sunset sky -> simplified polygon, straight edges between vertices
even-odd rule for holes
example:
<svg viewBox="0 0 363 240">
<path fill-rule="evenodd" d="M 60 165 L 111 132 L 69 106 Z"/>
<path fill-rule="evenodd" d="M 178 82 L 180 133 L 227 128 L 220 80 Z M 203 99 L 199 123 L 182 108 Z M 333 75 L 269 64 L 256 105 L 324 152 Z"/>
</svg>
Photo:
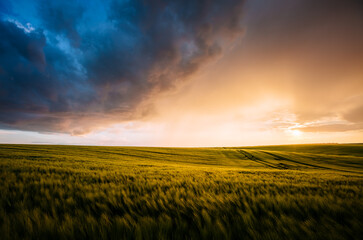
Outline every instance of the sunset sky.
<svg viewBox="0 0 363 240">
<path fill-rule="evenodd" d="M 252 0 L 248 1 L 226 0 L 189 0 L 121 1 L 0 0 L 0 143 L 74 144 L 138 146 L 237 146 L 275 144 L 363 142 L 363 2 L 359 0 Z"/>
</svg>

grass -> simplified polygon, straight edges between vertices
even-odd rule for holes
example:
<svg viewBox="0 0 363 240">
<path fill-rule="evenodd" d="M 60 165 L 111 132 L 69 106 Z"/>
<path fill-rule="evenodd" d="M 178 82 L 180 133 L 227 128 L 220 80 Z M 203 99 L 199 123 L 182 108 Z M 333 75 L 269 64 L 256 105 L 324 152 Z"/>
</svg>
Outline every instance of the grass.
<svg viewBox="0 0 363 240">
<path fill-rule="evenodd" d="M 156 148 L 23 145 L 0 145 L 0 239 L 6 239 L 360 239 L 363 235 L 363 144 L 326 145 L 305 145 L 223 148 Z"/>
</svg>

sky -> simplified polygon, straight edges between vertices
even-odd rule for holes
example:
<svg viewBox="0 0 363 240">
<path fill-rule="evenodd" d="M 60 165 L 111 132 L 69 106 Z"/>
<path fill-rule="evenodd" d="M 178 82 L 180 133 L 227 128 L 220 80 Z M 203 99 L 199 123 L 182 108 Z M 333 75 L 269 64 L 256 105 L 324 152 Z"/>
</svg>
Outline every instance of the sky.
<svg viewBox="0 0 363 240">
<path fill-rule="evenodd" d="M 273 0 L 180 0 L 128 1 L 116 0 L 72 1 L 50 0 L 0 0 L 0 143 L 104 145 L 129 146 L 235 146 L 310 143 L 342 143 L 363 142 L 363 3 L 359 0 Z"/>
</svg>

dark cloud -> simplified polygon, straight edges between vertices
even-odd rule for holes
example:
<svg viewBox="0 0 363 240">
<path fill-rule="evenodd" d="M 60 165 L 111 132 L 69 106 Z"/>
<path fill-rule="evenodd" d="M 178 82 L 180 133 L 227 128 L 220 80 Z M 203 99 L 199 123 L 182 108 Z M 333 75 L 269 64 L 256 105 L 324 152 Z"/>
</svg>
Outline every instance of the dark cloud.
<svg viewBox="0 0 363 240">
<path fill-rule="evenodd" d="M 39 120 L 37 129 L 48 129 L 49 123 L 48 118 L 54 113 L 72 111 L 71 105 L 72 97 L 67 96 L 77 91 L 70 80 L 75 77 L 74 68 L 70 63 L 70 59 L 60 50 L 46 44 L 46 38 L 41 30 L 33 31 L 28 33 L 14 23 L 6 21 L 0 21 L 0 28 L 0 88 L 0 120 L 2 124 L 11 127 L 32 130 L 27 125 L 28 122 L 36 122 Z"/>
<path fill-rule="evenodd" d="M 243 1 L 232 0 L 222 1 L 201 0 L 147 1 L 135 1 L 112 1 L 106 8 L 106 20 L 96 26 L 91 25 L 83 18 L 84 14 L 97 14 L 98 9 L 88 9 L 83 2 L 41 1 L 37 18 L 43 28 L 30 31 L 18 24 L 3 19 L 0 23 L 0 125 L 4 128 L 11 128 L 38 131 L 53 131 L 80 134 L 102 125 L 145 116 L 152 110 L 150 99 L 158 94 L 171 90 L 189 78 L 207 63 L 219 56 L 223 50 L 227 46 L 244 32 L 241 25 L 243 5 Z"/>
<path fill-rule="evenodd" d="M 0 22 L 0 33 L 1 31 L 0 45 L 1 59 L 0 57 L 1 69 L 1 96 L 2 101 L 1 110 L 16 111 L 24 109 L 39 111 L 44 105 L 37 104 L 37 98 L 48 99 L 52 98 L 51 88 L 47 86 L 55 82 L 49 80 L 50 75 L 45 68 L 46 66 L 45 57 L 43 49 L 45 45 L 45 38 L 42 32 L 34 32 L 27 34 L 13 23 L 9 22 Z"/>
<path fill-rule="evenodd" d="M 85 8 L 76 1 L 47 1 L 45 0 L 40 2 L 39 7 L 39 15 L 45 28 L 50 31 L 53 31 L 57 34 L 62 34 L 66 36 L 70 41 L 73 47 L 78 47 L 81 41 L 81 37 L 77 30 L 78 23 L 81 21 Z"/>
<path fill-rule="evenodd" d="M 201 66 L 221 53 L 224 41 L 227 37 L 232 38 L 241 33 L 242 1 L 226 1 L 222 2 L 216 1 L 141 1 L 119 2 L 113 1 L 110 8 L 109 19 L 114 24 L 114 29 L 101 35 L 91 35 L 85 41 L 81 49 L 87 54 L 84 64 L 88 70 L 88 77 L 93 84 L 105 94 L 107 94 L 105 101 L 112 108 L 123 103 L 120 107 L 135 107 L 127 104 L 137 103 L 148 95 L 157 92 L 168 90 L 176 85 L 198 70 Z"/>
<path fill-rule="evenodd" d="M 0 2 L 0 18 L 4 15 L 8 14 L 12 12 L 12 9 L 9 1 L 5 0 L 1 1 Z"/>
</svg>

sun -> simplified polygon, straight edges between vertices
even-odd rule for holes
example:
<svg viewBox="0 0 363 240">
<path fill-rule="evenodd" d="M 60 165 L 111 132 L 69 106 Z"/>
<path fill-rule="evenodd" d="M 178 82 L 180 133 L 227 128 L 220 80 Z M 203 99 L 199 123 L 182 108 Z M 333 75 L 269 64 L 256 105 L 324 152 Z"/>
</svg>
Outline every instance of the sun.
<svg viewBox="0 0 363 240">
<path fill-rule="evenodd" d="M 292 135 L 295 137 L 300 137 L 302 134 L 303 133 L 299 130 L 294 129 L 289 131 L 291 134 Z"/>
</svg>

